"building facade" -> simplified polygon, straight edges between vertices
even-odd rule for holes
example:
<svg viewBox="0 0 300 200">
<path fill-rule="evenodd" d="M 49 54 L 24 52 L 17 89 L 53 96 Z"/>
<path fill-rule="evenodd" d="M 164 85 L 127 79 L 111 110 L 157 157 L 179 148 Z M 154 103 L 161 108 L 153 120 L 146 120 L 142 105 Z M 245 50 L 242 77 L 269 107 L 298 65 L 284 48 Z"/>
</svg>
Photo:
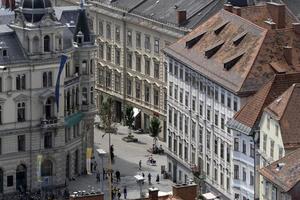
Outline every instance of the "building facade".
<svg viewBox="0 0 300 200">
<path fill-rule="evenodd" d="M 166 126 L 167 100 L 167 66 L 165 58 L 161 50 L 191 30 L 197 24 L 220 8 L 222 3 L 221 1 L 209 2 L 205 0 L 199 1 L 189 0 L 189 2 L 183 2 L 175 1 L 166 3 L 152 0 L 132 2 L 133 1 L 108 1 L 89 1 L 90 4 L 91 16 L 94 20 L 94 29 L 98 36 L 97 40 L 98 46 L 98 60 L 97 69 L 96 88 L 98 95 L 97 104 L 101 104 L 103 98 L 110 96 L 114 98 L 115 117 L 115 121 L 121 122 L 125 107 L 129 105 L 138 109 L 139 113 L 136 118 L 135 124 L 135 128 L 141 128 L 147 132 L 151 117 L 156 116 L 161 120 L 162 132 L 159 137 L 165 140 Z M 73 4 L 77 2 L 65 0 L 65 4 Z"/>
<path fill-rule="evenodd" d="M 94 78 L 96 50 L 93 36 L 89 31 L 85 10 L 83 7 L 72 10 L 78 23 L 66 24 L 58 20 L 50 1 L 46 0 L 24 1 L 15 11 L 15 18 L 13 22 L 7 25 L 1 25 L 1 31 L 0 38 L 1 42 L 0 101 L 0 194 L 12 193 L 18 191 L 32 190 L 47 187 L 67 185 L 68 179 L 86 172 L 86 150 L 93 147 L 93 121 L 95 112 L 94 95 Z M 68 57 L 64 65 L 61 57 Z M 55 87 L 59 89 L 59 93 L 55 93 Z M 56 85 L 57 76 L 60 82 Z"/>
</svg>

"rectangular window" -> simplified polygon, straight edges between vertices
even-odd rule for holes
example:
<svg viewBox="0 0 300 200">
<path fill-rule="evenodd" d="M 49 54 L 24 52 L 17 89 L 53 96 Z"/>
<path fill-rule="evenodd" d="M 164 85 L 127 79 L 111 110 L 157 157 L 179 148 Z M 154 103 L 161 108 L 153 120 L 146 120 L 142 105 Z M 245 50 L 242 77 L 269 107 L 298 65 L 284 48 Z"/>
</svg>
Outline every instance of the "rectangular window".
<svg viewBox="0 0 300 200">
<path fill-rule="evenodd" d="M 0 77 L 0 92 L 2 92 L 3 91 L 2 86 L 2 77 Z"/>
<path fill-rule="evenodd" d="M 185 81 L 188 85 L 190 80 L 189 72 L 187 71 L 185 71 Z"/>
<path fill-rule="evenodd" d="M 221 129 L 224 130 L 225 128 L 225 116 L 223 113 L 221 116 Z"/>
<path fill-rule="evenodd" d="M 215 126 L 218 126 L 219 121 L 218 123 L 219 114 L 218 111 L 215 110 L 215 116 L 214 123 L 215 121 Z"/>
<path fill-rule="evenodd" d="M 141 83 L 138 81 L 136 81 L 136 98 L 139 99 L 141 98 Z"/>
<path fill-rule="evenodd" d="M 146 58 L 145 59 L 145 73 L 146 75 L 150 75 L 150 59 Z"/>
<path fill-rule="evenodd" d="M 111 71 L 106 71 L 106 87 L 109 88 L 111 87 Z"/>
<path fill-rule="evenodd" d="M 120 92 L 121 90 L 121 75 L 116 73 L 115 76 L 115 91 Z"/>
<path fill-rule="evenodd" d="M 279 128 L 277 124 L 275 126 L 275 132 L 276 136 L 278 136 L 279 130 Z"/>
<path fill-rule="evenodd" d="M 136 32 L 136 48 L 140 49 L 141 47 L 141 33 L 140 32 Z"/>
<path fill-rule="evenodd" d="M 183 103 L 183 89 L 181 87 L 179 97 L 180 103 Z"/>
<path fill-rule="evenodd" d="M 141 56 L 140 55 L 136 55 L 136 71 L 141 72 Z"/>
<path fill-rule="evenodd" d="M 185 92 L 185 106 L 188 107 L 189 105 L 189 92 Z"/>
<path fill-rule="evenodd" d="M 107 45 L 106 48 L 106 59 L 107 61 L 111 61 L 111 46 Z"/>
<path fill-rule="evenodd" d="M 177 77 L 178 75 L 178 64 L 179 63 L 175 62 L 174 69 L 174 76 Z"/>
<path fill-rule="evenodd" d="M 145 48 L 146 50 L 151 51 L 151 50 L 150 36 L 149 35 L 145 35 Z"/>
<path fill-rule="evenodd" d="M 219 92 L 218 88 L 215 88 L 215 94 L 214 92 L 215 101 L 217 101 L 218 103 L 219 99 Z"/>
<path fill-rule="evenodd" d="M 250 185 L 253 186 L 254 184 L 254 174 L 251 170 L 250 175 Z"/>
<path fill-rule="evenodd" d="M 7 176 L 7 187 L 12 187 L 13 185 L 13 181 L 14 183 L 13 179 L 14 181 L 13 175 L 9 175 L 11 176 Z"/>
<path fill-rule="evenodd" d="M 173 83 L 171 82 L 169 82 L 169 96 L 172 97 L 173 95 Z"/>
<path fill-rule="evenodd" d="M 120 65 L 120 50 L 121 49 L 117 48 L 115 50 L 115 63 L 116 65 Z"/>
<path fill-rule="evenodd" d="M 215 142 L 214 147 L 215 147 L 214 151 L 217 156 L 218 154 L 218 139 L 215 135 L 214 137 L 215 139 L 214 140 L 214 144 Z"/>
<path fill-rule="evenodd" d="M 158 54 L 160 49 L 159 44 L 159 39 L 155 39 L 154 44 L 154 52 Z"/>
<path fill-rule="evenodd" d="M 239 166 L 238 165 L 234 165 L 234 179 L 239 179 Z"/>
<path fill-rule="evenodd" d="M 227 107 L 230 108 L 231 108 L 231 95 L 229 93 L 227 96 Z"/>
<path fill-rule="evenodd" d="M 103 59 L 104 57 L 104 47 L 103 43 L 99 43 L 98 47 L 99 51 L 99 58 Z"/>
<path fill-rule="evenodd" d="M 17 104 L 17 120 L 18 122 L 22 122 L 25 121 L 25 102 L 20 102 L 18 103 Z"/>
<path fill-rule="evenodd" d="M 174 113 L 174 127 L 177 128 L 177 124 L 178 120 L 177 122 L 178 118 L 178 111 L 175 110 Z"/>
<path fill-rule="evenodd" d="M 127 95 L 131 96 L 132 94 L 132 81 L 128 76 L 127 78 Z"/>
<path fill-rule="evenodd" d="M 52 148 L 52 133 L 50 132 L 46 132 L 44 136 L 44 148 L 47 149 Z"/>
<path fill-rule="evenodd" d="M 195 111 L 196 111 L 196 98 L 194 95 L 192 98 L 192 110 Z"/>
<path fill-rule="evenodd" d="M 179 114 L 179 130 L 182 131 L 183 127 L 183 114 Z"/>
<path fill-rule="evenodd" d="M 145 102 L 151 103 L 150 102 L 150 87 L 146 85 L 145 86 Z"/>
<path fill-rule="evenodd" d="M 169 72 L 172 76 L 173 72 L 173 64 L 172 60 L 169 60 Z"/>
<path fill-rule="evenodd" d="M 169 124 L 172 125 L 172 116 L 173 118 L 172 113 L 172 109 L 173 108 L 169 107 Z"/>
<path fill-rule="evenodd" d="M 104 32 L 103 29 L 104 31 L 103 26 L 103 21 L 99 21 L 98 34 L 101 36 L 105 35 L 102 33 Z"/>
<path fill-rule="evenodd" d="M 224 143 L 223 142 L 221 143 L 220 154 L 221 158 L 224 159 Z"/>
<path fill-rule="evenodd" d="M 180 80 L 183 80 L 183 68 L 180 68 L 179 72 Z"/>
<path fill-rule="evenodd" d="M 192 140 L 196 141 L 195 140 L 196 128 L 196 124 L 193 120 L 192 122 L 192 128 L 191 132 L 192 136 Z"/>
<path fill-rule="evenodd" d="M 108 24 L 106 26 L 106 37 L 109 41 L 111 38 L 111 26 L 112 25 Z"/>
<path fill-rule="evenodd" d="M 233 107 L 234 111 L 238 112 L 236 111 L 238 111 L 238 102 L 236 101 L 238 101 L 236 97 L 234 97 Z"/>
<path fill-rule="evenodd" d="M 266 154 L 267 144 L 267 134 L 264 134 L 263 139 L 263 150 Z"/>
<path fill-rule="evenodd" d="M 127 30 L 127 46 L 131 46 L 130 47 L 132 46 L 132 31 L 131 30 Z"/>
<path fill-rule="evenodd" d="M 270 129 L 270 118 L 271 117 L 267 116 L 267 128 Z"/>
<path fill-rule="evenodd" d="M 177 100 L 178 98 L 178 85 L 175 85 L 174 90 L 174 99 Z"/>
<path fill-rule="evenodd" d="M 206 172 L 208 177 L 210 174 L 210 165 L 208 161 L 207 164 L 206 169 L 207 171 Z"/>
<path fill-rule="evenodd" d="M 216 183 L 218 180 L 218 173 L 217 168 L 215 168 L 214 172 L 214 176 Z"/>
<path fill-rule="evenodd" d="M 160 64 L 158 62 L 154 62 L 154 78 L 159 79 L 159 68 Z"/>
<path fill-rule="evenodd" d="M 157 106 L 159 105 L 159 90 L 158 89 L 154 89 L 154 105 Z"/>
<path fill-rule="evenodd" d="M 104 81 L 105 76 L 104 78 L 104 72 L 103 68 L 98 68 L 98 82 L 100 85 L 104 85 L 105 79 Z"/>
<path fill-rule="evenodd" d="M 25 135 L 19 135 L 18 138 L 18 151 L 20 152 L 21 151 L 25 151 Z"/>
<path fill-rule="evenodd" d="M 209 106 L 207 109 L 207 120 L 210 121 L 211 119 L 211 111 Z"/>
<path fill-rule="evenodd" d="M 231 159 L 230 154 L 230 150 L 231 152 L 229 145 L 228 147 L 228 143 L 227 146 L 226 151 L 227 149 L 226 156 L 227 156 L 226 159 L 227 162 L 230 163 L 230 157 Z"/>
<path fill-rule="evenodd" d="M 189 119 L 186 115 L 185 117 L 185 134 L 188 135 Z"/>
<path fill-rule="evenodd" d="M 203 116 L 203 103 L 204 102 L 200 101 L 199 108 L 199 112 L 200 116 Z"/>
<path fill-rule="evenodd" d="M 225 93 L 222 89 L 221 94 L 221 104 L 223 104 L 224 106 L 225 102 Z"/>
<path fill-rule="evenodd" d="M 243 168 L 243 181 L 246 182 L 246 170 L 247 169 Z"/>
<path fill-rule="evenodd" d="M 116 42 L 120 42 L 120 26 L 116 26 L 115 29 L 115 38 Z"/>
<path fill-rule="evenodd" d="M 245 140 L 243 140 L 242 145 L 242 151 L 245 155 L 246 153 L 246 144 Z"/>
<path fill-rule="evenodd" d="M 272 157 L 273 159 L 274 155 L 274 142 L 272 139 L 270 142 L 270 157 Z"/>
<path fill-rule="evenodd" d="M 210 139 L 211 135 L 209 131 L 207 129 L 207 139 L 206 137 L 207 141 L 206 139 L 207 145 L 207 149 L 210 149 Z"/>
<path fill-rule="evenodd" d="M 203 144 L 203 127 L 201 126 L 199 126 L 199 143 L 202 144 Z"/>
<path fill-rule="evenodd" d="M 254 144 L 250 144 L 250 157 L 254 158 L 255 154 L 255 151 Z"/>
<path fill-rule="evenodd" d="M 26 88 L 26 75 L 24 74 L 20 75 L 17 75 L 16 78 L 16 90 L 25 90 Z"/>
<path fill-rule="evenodd" d="M 130 52 L 128 53 L 127 54 L 127 68 L 130 68 L 131 70 L 132 66 L 132 53 Z"/>
<path fill-rule="evenodd" d="M 223 189 L 224 186 L 224 175 L 221 171 L 220 176 L 220 184 Z"/>
</svg>

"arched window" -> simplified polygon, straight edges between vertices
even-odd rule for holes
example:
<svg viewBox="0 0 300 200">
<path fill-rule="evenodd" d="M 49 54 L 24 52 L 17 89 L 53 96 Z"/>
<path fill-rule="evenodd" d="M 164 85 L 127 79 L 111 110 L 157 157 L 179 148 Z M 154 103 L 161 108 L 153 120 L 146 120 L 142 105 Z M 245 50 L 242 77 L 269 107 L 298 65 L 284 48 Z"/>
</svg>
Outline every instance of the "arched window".
<svg viewBox="0 0 300 200">
<path fill-rule="evenodd" d="M 47 87 L 47 72 L 43 72 L 43 86 L 44 88 Z"/>
<path fill-rule="evenodd" d="M 82 103 L 83 105 L 87 105 L 88 103 L 88 98 L 87 95 L 88 95 L 87 91 L 88 93 L 87 88 L 83 87 L 85 88 L 82 88 Z"/>
<path fill-rule="evenodd" d="M 90 92 L 90 103 L 93 104 L 94 104 L 94 96 L 93 93 L 94 95 L 93 91 L 93 87 L 91 87 Z"/>
<path fill-rule="evenodd" d="M 32 50 L 33 53 L 36 53 L 40 52 L 39 45 L 39 39 L 36 35 L 33 39 L 33 43 Z"/>
<path fill-rule="evenodd" d="M 43 177 L 48 176 L 52 176 L 53 174 L 53 165 L 51 161 L 52 160 L 47 159 L 43 161 L 41 165 L 41 176 Z"/>
<path fill-rule="evenodd" d="M 44 35 L 44 52 L 50 52 L 50 38 L 47 34 L 45 37 Z"/>
<path fill-rule="evenodd" d="M 50 70 L 48 73 L 48 80 L 47 78 L 48 82 L 48 87 L 52 87 L 52 73 Z"/>
<path fill-rule="evenodd" d="M 83 61 L 82 62 L 82 72 L 83 74 L 87 74 L 88 73 L 87 68 L 87 61 L 85 60 Z"/>
</svg>

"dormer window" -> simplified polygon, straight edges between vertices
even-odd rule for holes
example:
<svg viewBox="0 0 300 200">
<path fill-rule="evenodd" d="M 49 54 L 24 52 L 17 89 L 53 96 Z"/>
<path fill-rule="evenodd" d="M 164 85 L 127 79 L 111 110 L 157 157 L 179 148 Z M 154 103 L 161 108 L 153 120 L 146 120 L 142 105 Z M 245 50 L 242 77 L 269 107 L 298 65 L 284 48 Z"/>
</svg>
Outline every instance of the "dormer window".
<svg viewBox="0 0 300 200">
<path fill-rule="evenodd" d="M 5 48 L 2 52 L 2 56 L 5 57 L 7 56 L 7 50 Z"/>
</svg>

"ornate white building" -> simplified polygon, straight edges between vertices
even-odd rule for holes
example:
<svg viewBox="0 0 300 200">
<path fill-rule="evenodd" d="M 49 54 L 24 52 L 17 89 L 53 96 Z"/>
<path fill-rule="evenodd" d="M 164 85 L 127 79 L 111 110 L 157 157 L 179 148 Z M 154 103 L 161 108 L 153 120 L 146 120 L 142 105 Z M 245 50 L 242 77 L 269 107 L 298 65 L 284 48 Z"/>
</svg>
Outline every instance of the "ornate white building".
<svg viewBox="0 0 300 200">
<path fill-rule="evenodd" d="M 65 185 L 70 178 L 86 172 L 86 150 L 93 147 L 93 121 L 95 112 L 94 95 L 94 78 L 96 50 L 93 36 L 89 29 L 87 16 L 83 7 L 69 10 L 64 20 L 59 21 L 49 0 L 23 0 L 19 8 L 15 9 L 15 18 L 12 23 L 0 26 L 0 83 L 0 194 L 14 192 L 23 189 L 32 190 L 42 187 L 47 187 Z M 62 54 L 68 57 L 60 76 L 58 76 Z M 60 78 L 59 95 L 54 95 L 57 77 Z M 67 22 L 68 17 L 73 16 L 73 21 Z M 59 104 L 55 102 L 59 96 Z"/>
</svg>

